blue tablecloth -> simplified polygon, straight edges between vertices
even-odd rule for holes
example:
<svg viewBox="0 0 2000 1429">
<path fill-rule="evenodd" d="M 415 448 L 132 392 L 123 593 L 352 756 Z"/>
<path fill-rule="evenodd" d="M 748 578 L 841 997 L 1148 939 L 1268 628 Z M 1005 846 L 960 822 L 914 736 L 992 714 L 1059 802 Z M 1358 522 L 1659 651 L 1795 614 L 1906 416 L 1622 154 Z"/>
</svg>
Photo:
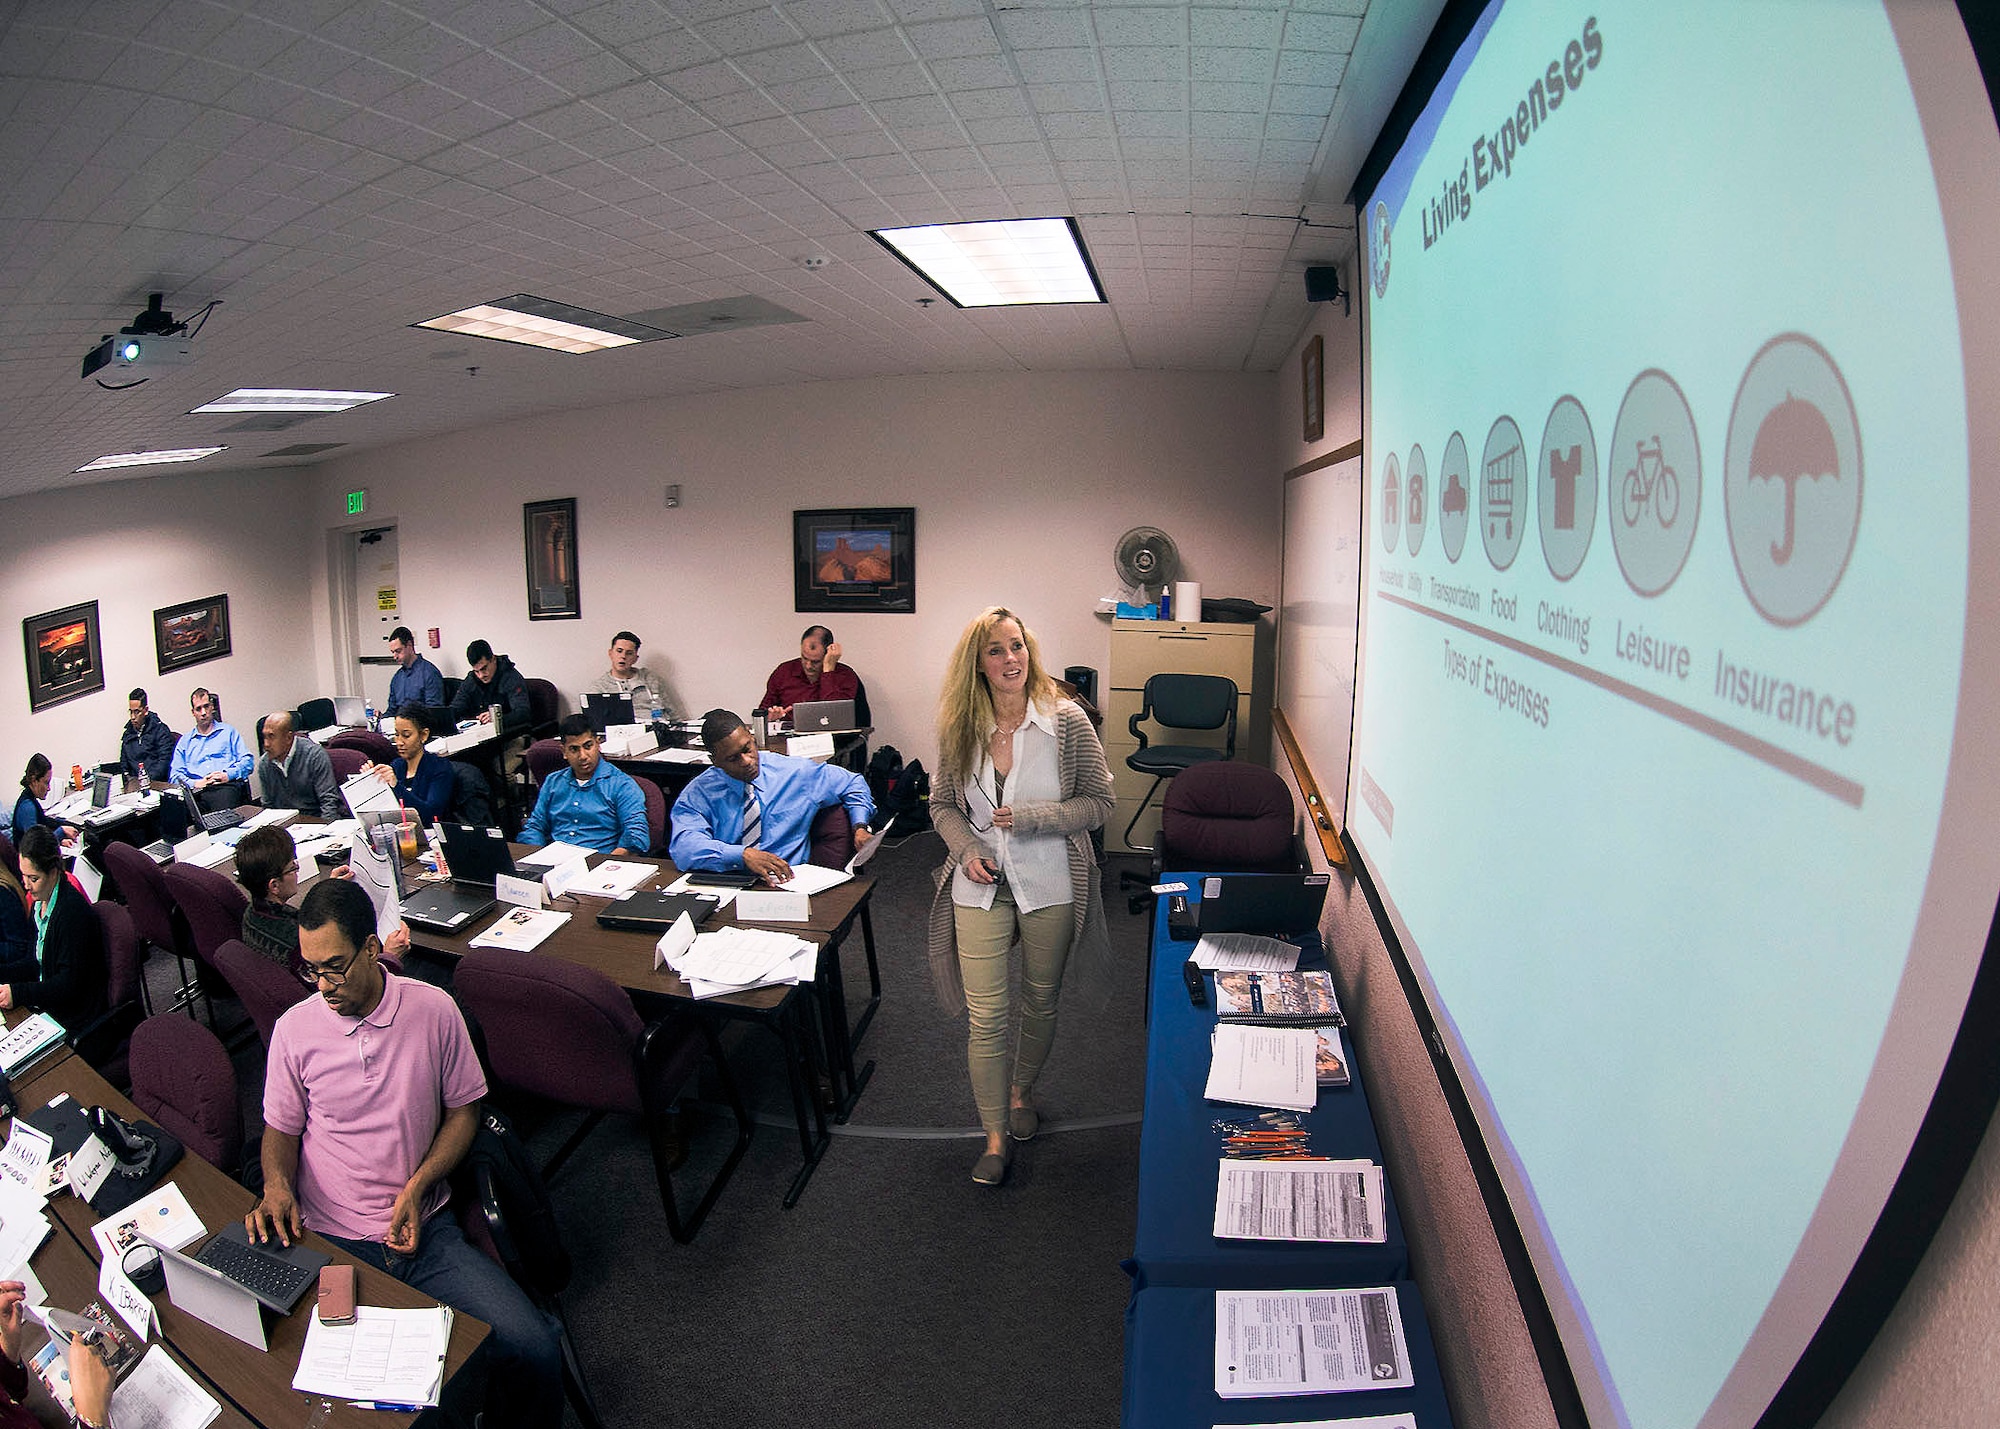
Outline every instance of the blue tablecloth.
<svg viewBox="0 0 2000 1429">
<path fill-rule="evenodd" d="M 1216 1424 L 1269 1424 L 1412 1413 L 1420 1429 L 1450 1429 L 1451 1423 L 1429 1326 L 1416 1286 L 1405 1282 L 1395 1285 L 1413 1377 L 1413 1388 L 1359 1391 L 1332 1395 L 1282 1396 L 1225 1400 L 1214 1392 L 1215 1293 L 1211 1288 L 1159 1287 L 1139 1291 L 1127 1309 L 1123 1429 L 1207 1429 Z"/>
<path fill-rule="evenodd" d="M 1168 938 L 1164 897 L 1155 917 L 1152 999 L 1135 1248 L 1128 1266 L 1136 1291 L 1155 1286 L 1198 1286 L 1212 1289 L 1333 1288 L 1384 1284 L 1408 1277 L 1407 1249 L 1393 1195 L 1385 1188 L 1387 1238 L 1381 1245 L 1336 1245 L 1216 1240 L 1212 1232 L 1222 1134 L 1211 1129 L 1214 1119 L 1247 1121 L 1259 1114 L 1253 1109 L 1212 1105 L 1204 1100 L 1215 1014 L 1211 978 L 1206 1007 L 1191 1006 L 1181 969 L 1194 944 Z M 1381 1162 L 1381 1151 L 1358 1074 L 1349 1086 L 1322 1088 L 1314 1111 L 1305 1116 L 1316 1155 Z M 1315 938 L 1300 959 L 1301 967 L 1324 966 L 1323 952 Z M 1200 887 L 1199 875 L 1170 874 L 1168 880 L 1188 883 L 1192 899 Z M 1343 1047 L 1352 1074 L 1351 1043 Z"/>
</svg>

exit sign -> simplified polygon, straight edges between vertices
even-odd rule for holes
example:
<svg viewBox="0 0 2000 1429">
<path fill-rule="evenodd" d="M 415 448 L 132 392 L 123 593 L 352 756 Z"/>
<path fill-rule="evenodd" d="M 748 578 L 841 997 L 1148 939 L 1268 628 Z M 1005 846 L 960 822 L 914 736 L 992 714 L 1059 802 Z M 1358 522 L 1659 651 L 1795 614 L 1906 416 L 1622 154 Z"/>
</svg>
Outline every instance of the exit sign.
<svg viewBox="0 0 2000 1429">
<path fill-rule="evenodd" d="M 347 493 L 346 500 L 346 514 L 350 516 L 358 516 L 366 513 L 367 490 L 364 488 Z"/>
</svg>

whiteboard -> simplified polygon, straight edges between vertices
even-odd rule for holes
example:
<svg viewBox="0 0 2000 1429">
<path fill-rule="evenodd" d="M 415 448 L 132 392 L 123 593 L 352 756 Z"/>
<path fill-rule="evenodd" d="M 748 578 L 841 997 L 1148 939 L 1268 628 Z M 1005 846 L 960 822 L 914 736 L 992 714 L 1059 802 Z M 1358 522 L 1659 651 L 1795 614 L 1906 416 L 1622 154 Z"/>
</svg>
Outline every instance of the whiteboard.
<svg viewBox="0 0 2000 1429">
<path fill-rule="evenodd" d="M 1287 479 L 1285 486 L 1282 593 L 1278 625 L 1278 705 L 1288 720 L 1323 799 L 1341 827 L 1345 827 L 1350 739 L 1354 704 L 1360 556 L 1362 461 L 1359 455 Z"/>
</svg>

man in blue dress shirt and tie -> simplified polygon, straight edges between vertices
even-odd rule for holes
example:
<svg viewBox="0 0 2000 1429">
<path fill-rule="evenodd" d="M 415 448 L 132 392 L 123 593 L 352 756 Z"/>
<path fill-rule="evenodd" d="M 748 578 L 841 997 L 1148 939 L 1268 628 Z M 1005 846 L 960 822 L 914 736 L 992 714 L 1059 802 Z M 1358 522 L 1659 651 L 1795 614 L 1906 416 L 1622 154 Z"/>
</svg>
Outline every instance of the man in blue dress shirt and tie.
<svg viewBox="0 0 2000 1429">
<path fill-rule="evenodd" d="M 747 870 L 776 885 L 790 880 L 792 864 L 808 861 L 812 820 L 824 807 L 846 805 L 857 847 L 871 838 L 872 799 L 863 778 L 835 765 L 758 750 L 754 737 L 737 714 L 718 708 L 703 718 L 702 738 L 713 766 L 688 784 L 673 807 L 672 861 L 682 870 Z"/>
<path fill-rule="evenodd" d="M 174 783 L 185 783 L 197 790 L 203 809 L 212 810 L 243 804 L 248 798 L 248 780 L 254 761 L 236 729 L 219 721 L 219 697 L 205 688 L 196 688 L 191 697 L 191 711 L 195 727 L 179 739 L 171 759 L 170 777 Z"/>
<path fill-rule="evenodd" d="M 558 841 L 614 855 L 649 854 L 651 839 L 643 792 L 632 777 L 601 760 L 598 738 L 586 715 L 572 713 L 558 725 L 567 767 L 546 777 L 534 807 L 519 836 L 523 844 L 539 846 Z"/>
</svg>

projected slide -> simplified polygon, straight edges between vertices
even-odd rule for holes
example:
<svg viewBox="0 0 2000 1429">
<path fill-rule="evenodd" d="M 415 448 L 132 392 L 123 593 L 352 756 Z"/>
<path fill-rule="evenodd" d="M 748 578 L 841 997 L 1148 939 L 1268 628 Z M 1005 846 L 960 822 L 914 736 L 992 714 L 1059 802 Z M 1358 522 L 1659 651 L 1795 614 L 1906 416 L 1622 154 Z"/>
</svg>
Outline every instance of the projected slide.
<svg viewBox="0 0 2000 1429">
<path fill-rule="evenodd" d="M 1993 731 L 1960 727 L 1975 464 L 1994 465 L 1970 444 L 1962 306 L 1989 301 L 1954 285 L 1953 235 L 1913 74 L 1907 26 L 1873 3 L 1506 4 L 1491 5 L 1363 210 L 1367 292 L 1363 638 L 1348 823 L 1440 1022 L 1538 1266 L 1593 1424 L 1665 1428 L 1754 1423 L 1839 1288 L 1899 1166 L 1958 1019 L 1915 1016 L 1912 983 L 1924 981 L 1929 1008 L 1962 1006 L 2000 876 L 1974 839 L 1940 893 L 1955 756 L 1992 755 Z"/>
</svg>

